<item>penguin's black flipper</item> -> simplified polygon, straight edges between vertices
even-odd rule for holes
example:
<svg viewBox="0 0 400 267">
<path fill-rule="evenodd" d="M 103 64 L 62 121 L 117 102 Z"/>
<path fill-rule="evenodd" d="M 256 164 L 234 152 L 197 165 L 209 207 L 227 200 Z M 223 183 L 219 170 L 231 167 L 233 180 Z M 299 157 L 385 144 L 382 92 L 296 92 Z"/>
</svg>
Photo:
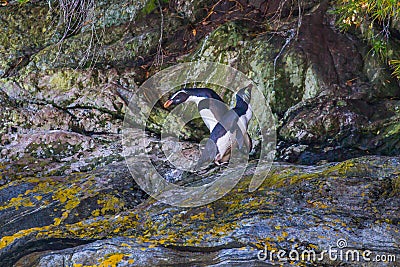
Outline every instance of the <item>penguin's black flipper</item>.
<svg viewBox="0 0 400 267">
<path fill-rule="evenodd" d="M 205 163 L 209 163 L 214 160 L 214 159 L 218 152 L 216 144 L 210 139 L 208 139 L 204 147 L 201 152 L 201 155 L 196 165 L 196 169 L 198 169 L 202 167 Z"/>
<path fill-rule="evenodd" d="M 229 109 L 227 105 L 223 102 L 216 99 L 210 98 L 202 100 L 201 100 L 198 105 L 198 109 L 201 116 L 206 125 L 209 127 L 210 133 L 212 132 L 215 127 L 217 123 L 221 121 L 226 113 L 227 113 Z"/>
</svg>

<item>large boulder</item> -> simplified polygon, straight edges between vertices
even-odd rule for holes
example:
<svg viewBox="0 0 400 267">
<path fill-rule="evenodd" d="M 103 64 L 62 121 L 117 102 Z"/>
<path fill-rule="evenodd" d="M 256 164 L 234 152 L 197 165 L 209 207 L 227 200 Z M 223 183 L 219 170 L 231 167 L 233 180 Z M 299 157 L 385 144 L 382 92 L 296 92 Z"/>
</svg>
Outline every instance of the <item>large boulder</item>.
<svg viewBox="0 0 400 267">
<path fill-rule="evenodd" d="M 294 249 L 300 253 L 305 250 L 314 250 L 317 254 L 330 247 L 337 247 L 338 239 L 344 239 L 347 243 L 343 250 L 372 251 L 371 258 L 377 254 L 400 256 L 397 245 L 400 240 L 399 227 L 399 158 L 364 157 L 337 163 L 332 163 L 314 167 L 275 163 L 261 187 L 254 192 L 248 192 L 248 187 L 253 171 L 251 167 L 234 190 L 219 200 L 201 207 L 183 208 L 174 207 L 149 199 L 138 205 L 143 196 L 136 189 L 125 169 L 120 165 L 111 164 L 90 174 L 70 174 L 68 181 L 50 177 L 39 179 L 21 179 L 2 187 L 0 215 L 3 223 L 0 244 L 0 259 L 3 264 L 21 266 L 80 266 L 101 264 L 115 266 L 159 266 L 164 264 L 207 265 L 217 264 L 226 265 L 233 262 L 240 262 L 242 267 L 263 264 L 256 255 L 265 249 L 269 251 L 281 249 L 287 251 Z M 315 266 L 335 264 L 344 264 L 344 260 L 335 260 L 326 256 L 320 260 L 299 260 L 294 263 Z M 363 262 L 364 266 L 387 266 L 374 262 Z M 359 266 L 360 262 L 347 262 L 347 266 Z M 279 262 L 288 267 L 291 262 Z M 266 263 L 275 263 L 267 258 Z"/>
</svg>

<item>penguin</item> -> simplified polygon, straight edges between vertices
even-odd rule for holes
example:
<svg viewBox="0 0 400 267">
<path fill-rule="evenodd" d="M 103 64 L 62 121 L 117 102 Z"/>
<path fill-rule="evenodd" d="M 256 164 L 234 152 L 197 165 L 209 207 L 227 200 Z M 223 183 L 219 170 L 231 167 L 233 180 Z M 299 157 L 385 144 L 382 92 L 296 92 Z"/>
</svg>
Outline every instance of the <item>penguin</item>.
<svg viewBox="0 0 400 267">
<path fill-rule="evenodd" d="M 244 150 L 248 153 L 252 147 L 252 142 L 250 137 L 247 132 L 248 123 L 252 116 L 252 110 L 250 105 L 251 91 L 252 86 L 251 84 L 237 91 L 236 98 L 236 106 L 230 110 L 217 93 L 211 89 L 207 88 L 184 88 L 172 95 L 164 104 L 164 108 L 168 108 L 172 105 L 178 105 L 185 102 L 192 102 L 196 103 L 200 114 L 203 120 L 210 131 L 210 137 L 206 143 L 196 167 L 201 167 L 204 163 L 208 163 L 213 160 L 216 165 L 220 165 L 225 164 L 229 161 L 232 144 L 237 144 L 240 150 Z"/>
<path fill-rule="evenodd" d="M 214 160 L 215 165 L 222 165 L 228 163 L 231 155 L 230 154 L 233 145 L 237 145 L 240 150 L 246 153 L 249 153 L 252 147 L 252 140 L 247 132 L 248 124 L 252 117 L 252 109 L 250 105 L 251 92 L 252 84 L 239 90 L 236 95 L 236 104 L 234 108 L 226 112 L 221 120 L 216 125 L 210 135 L 210 137 L 206 143 L 204 148 L 202 151 L 197 167 L 201 167 L 205 163 Z"/>
<path fill-rule="evenodd" d="M 164 108 L 168 108 L 172 105 L 178 105 L 185 102 L 193 102 L 197 105 L 199 113 L 210 132 L 211 133 L 217 124 L 222 118 L 225 113 L 229 110 L 227 106 L 221 98 L 216 92 L 211 89 L 207 88 L 183 88 L 171 96 L 164 104 Z"/>
</svg>

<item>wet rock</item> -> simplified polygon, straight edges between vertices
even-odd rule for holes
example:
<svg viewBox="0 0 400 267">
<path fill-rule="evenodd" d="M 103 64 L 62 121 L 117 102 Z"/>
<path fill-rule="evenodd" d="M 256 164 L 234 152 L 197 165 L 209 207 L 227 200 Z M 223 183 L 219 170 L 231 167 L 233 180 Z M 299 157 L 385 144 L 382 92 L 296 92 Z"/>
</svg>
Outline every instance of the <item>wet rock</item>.
<svg viewBox="0 0 400 267">
<path fill-rule="evenodd" d="M 9 216 L 26 216 L 31 210 L 41 215 L 42 221 L 31 221 L 30 225 L 21 224 L 2 227 L 3 237 L 0 242 L 2 248 L 0 256 L 3 263 L 31 262 L 33 266 L 58 266 L 60 262 L 85 265 L 118 262 L 123 266 L 136 266 L 161 265 L 167 261 L 176 264 L 208 265 L 213 264 L 227 265 L 231 262 L 249 261 L 248 266 L 263 264 L 257 258 L 257 254 L 266 247 L 269 251 L 273 249 L 296 250 L 315 249 L 316 253 L 335 245 L 339 238 L 346 239 L 348 249 L 369 250 L 375 253 L 400 256 L 397 244 L 400 238 L 398 221 L 399 205 L 398 168 L 399 158 L 365 157 L 338 163 L 330 163 L 315 167 L 283 164 L 275 164 L 260 188 L 251 194 L 247 190 L 252 171 L 248 170 L 245 177 L 234 190 L 220 200 L 204 206 L 192 208 L 182 208 L 172 207 L 149 199 L 137 206 L 126 199 L 133 196 L 122 189 L 133 184 L 118 175 L 110 177 L 106 168 L 102 170 L 92 178 L 76 175 L 63 182 L 51 182 L 51 178 L 46 179 L 49 188 L 38 186 L 46 181 L 20 181 L 3 189 L 9 192 L 3 199 L 1 214 L 5 219 Z M 314 266 L 336 262 L 326 257 L 321 262 L 311 261 L 306 264 Z M 36 208 L 47 200 L 50 210 Z M 106 193 L 109 187 L 113 188 L 111 196 Z M 305 264 L 308 260 L 300 260 L 295 264 Z M 62 249 L 63 243 L 66 248 L 74 244 L 75 248 Z M 28 255 L 35 252 L 35 248 L 45 251 Z M 358 263 L 346 263 L 350 266 L 359 266 Z M 63 250 L 55 251 L 51 244 Z M 86 245 L 76 246 L 85 242 L 92 242 Z M 118 187 L 111 186 L 119 180 Z M 289 266 L 289 262 L 283 262 L 284 266 Z M 97 238 L 106 240 L 94 242 Z M 120 170 L 115 164 L 113 169 Z"/>
<path fill-rule="evenodd" d="M 0 82 L 3 102 L 0 118 L 2 122 L 0 129 L 0 146 L 1 162 L 15 162 L 12 166 L 4 171 L 1 180 L 2 184 L 13 180 L 20 175 L 31 176 L 64 175 L 76 171 L 87 171 L 114 161 L 120 161 L 121 145 L 117 142 L 121 139 L 117 134 L 121 132 L 123 115 L 126 107 L 124 99 L 118 92 L 112 81 L 127 80 L 124 76 L 118 76 L 115 71 L 83 71 L 67 69 L 55 71 L 50 70 L 40 74 L 32 73 L 19 81 L 12 79 L 4 79 Z"/>
<path fill-rule="evenodd" d="M 3 184 L 22 177 L 45 177 L 53 175 L 68 175 L 73 172 L 85 172 L 90 171 L 98 167 L 123 160 L 121 153 L 122 147 L 119 143 L 120 137 L 109 135 L 103 136 L 99 135 L 93 136 L 86 136 L 76 133 L 65 131 L 52 130 L 52 131 L 35 132 L 34 134 L 15 134 L 11 143 L 2 147 L 1 152 L 2 160 L 0 166 L 8 166 L 3 168 L 2 167 L 0 183 Z"/>
<path fill-rule="evenodd" d="M 32 232 L 42 227 L 47 228 L 49 224 L 57 225 L 68 223 L 75 223 L 89 216 L 98 217 L 131 207 L 142 201 L 144 195 L 133 182 L 125 164 L 108 164 L 108 168 L 102 168 L 90 173 L 75 173 L 70 175 L 68 179 L 63 179 L 56 176 L 39 178 L 27 178 L 20 180 L 16 180 L 1 189 L 1 201 L 3 204 L 1 214 L 2 219 L 1 236 L 13 235 L 15 233 L 25 233 Z M 4 238 L 2 244 L 5 245 L 9 244 L 10 239 Z M 83 242 L 76 239 L 76 243 L 72 241 L 68 244 L 78 244 Z M 66 247 L 70 246 L 61 242 L 60 247 Z"/>
<path fill-rule="evenodd" d="M 277 261 L 258 261 L 257 254 L 264 249 L 315 249 L 317 253 L 336 245 L 339 238 L 346 239 L 348 248 L 400 256 L 399 245 L 399 159 L 395 157 L 373 156 L 357 158 L 338 163 L 325 163 L 367 154 L 400 155 L 400 133 L 399 86 L 385 66 L 375 58 L 367 56 L 369 48 L 357 35 L 339 33 L 325 2 L 309 1 L 302 3 L 302 20 L 300 25 L 297 15 L 298 6 L 282 5 L 280 1 L 270 1 L 267 6 L 260 1 L 161 1 L 162 17 L 156 1 L 112 1 L 97 1 L 94 11 L 84 18 L 84 26 L 68 34 L 62 45 L 57 43 L 66 32 L 53 1 L 32 1 L 22 6 L 13 1 L 1 11 L 0 60 L 0 266 L 17 266 L 149 266 L 166 265 L 269 266 Z M 122 158 L 140 150 L 138 143 L 123 155 L 120 135 L 128 102 L 145 79 L 170 64 L 198 60 L 217 61 L 235 67 L 254 80 L 270 103 L 275 117 L 280 120 L 278 154 L 282 160 L 319 165 L 309 166 L 276 163 L 261 187 L 252 194 L 247 191 L 255 163 L 251 162 L 245 176 L 235 189 L 218 201 L 197 208 L 176 208 L 157 202 L 139 190 Z M 148 119 L 139 115 L 147 112 L 145 98 L 134 98 L 138 120 L 127 122 L 137 126 L 148 121 L 147 137 L 135 132 L 135 141 L 145 143 L 145 151 L 158 170 L 166 179 L 177 184 L 195 186 L 209 182 L 218 176 L 219 168 L 209 168 L 199 175 L 174 169 L 168 159 L 186 164 L 198 154 L 197 145 L 183 141 L 184 158 L 176 156 L 177 148 L 173 142 L 161 144 L 158 136 L 168 112 L 157 103 Z M 186 126 L 181 133 L 182 139 L 198 140 L 207 134 L 198 121 Z M 285 265 L 338 265 L 359 266 L 358 263 L 331 260 L 326 257 L 320 262 L 303 260 L 281 263 Z M 261 140 L 255 124 L 250 124 L 250 132 L 259 148 Z M 228 103 L 233 104 L 228 91 L 217 87 Z M 170 149 L 173 153 L 167 158 L 161 148 Z M 272 16 L 279 10 L 282 21 Z M 374 261 L 363 266 L 380 266 Z"/>
<path fill-rule="evenodd" d="M 332 96 L 325 96 L 316 98 L 303 102 L 287 111 L 279 132 L 280 136 L 286 144 L 281 146 L 280 157 L 285 160 L 307 164 L 313 164 L 321 160 L 342 160 L 369 153 L 375 153 L 387 155 L 395 155 L 400 152 L 397 133 L 399 101 L 385 100 L 375 103 L 369 103 L 362 99 L 351 99 Z M 302 147 L 302 151 L 293 148 L 298 146 Z M 364 91 L 364 96 L 368 93 Z M 359 90 L 355 95 L 361 92 Z"/>
</svg>

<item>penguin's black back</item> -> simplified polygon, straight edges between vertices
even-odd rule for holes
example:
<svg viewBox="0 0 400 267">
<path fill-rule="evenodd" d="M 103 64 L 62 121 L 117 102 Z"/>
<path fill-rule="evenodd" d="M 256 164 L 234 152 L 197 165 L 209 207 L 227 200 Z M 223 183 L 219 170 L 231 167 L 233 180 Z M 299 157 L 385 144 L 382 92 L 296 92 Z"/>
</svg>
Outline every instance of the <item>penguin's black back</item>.
<svg viewBox="0 0 400 267">
<path fill-rule="evenodd" d="M 212 89 L 208 88 L 183 88 L 180 90 L 184 90 L 189 94 L 195 96 L 208 98 L 212 98 L 217 100 L 223 102 L 222 98 L 214 91 Z"/>
</svg>

